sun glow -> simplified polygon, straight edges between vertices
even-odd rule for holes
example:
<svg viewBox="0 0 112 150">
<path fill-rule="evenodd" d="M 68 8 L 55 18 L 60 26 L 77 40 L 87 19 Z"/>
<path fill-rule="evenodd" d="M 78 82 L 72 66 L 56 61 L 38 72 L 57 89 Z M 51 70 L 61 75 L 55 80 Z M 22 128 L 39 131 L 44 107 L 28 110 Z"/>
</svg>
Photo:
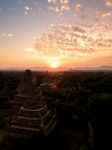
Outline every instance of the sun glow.
<svg viewBox="0 0 112 150">
<path fill-rule="evenodd" d="M 59 67 L 59 62 L 55 61 L 53 63 L 52 61 L 50 65 L 52 69 L 55 69 Z"/>
<path fill-rule="evenodd" d="M 59 68 L 60 65 L 62 65 L 62 57 L 58 56 L 43 56 L 43 60 L 46 64 L 49 69 L 52 68 L 50 69 L 55 69 Z"/>
</svg>

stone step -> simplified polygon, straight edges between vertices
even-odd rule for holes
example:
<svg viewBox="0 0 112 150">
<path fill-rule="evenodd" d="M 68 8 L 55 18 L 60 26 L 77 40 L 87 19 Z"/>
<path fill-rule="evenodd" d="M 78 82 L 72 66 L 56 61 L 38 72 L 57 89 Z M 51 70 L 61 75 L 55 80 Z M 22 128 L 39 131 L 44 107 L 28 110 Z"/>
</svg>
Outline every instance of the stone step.
<svg viewBox="0 0 112 150">
<path fill-rule="evenodd" d="M 8 128 L 8 132 L 10 132 L 23 135 L 30 135 L 30 136 L 41 132 L 40 128 L 34 128 L 22 126 L 23 127 L 16 125 L 12 125 Z"/>
</svg>

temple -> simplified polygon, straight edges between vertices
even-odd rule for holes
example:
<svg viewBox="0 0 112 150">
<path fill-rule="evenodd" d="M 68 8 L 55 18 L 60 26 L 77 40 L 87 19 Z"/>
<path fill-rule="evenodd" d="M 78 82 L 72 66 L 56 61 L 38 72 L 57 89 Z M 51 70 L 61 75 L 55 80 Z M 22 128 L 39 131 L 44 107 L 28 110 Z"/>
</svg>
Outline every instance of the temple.
<svg viewBox="0 0 112 150">
<path fill-rule="evenodd" d="M 16 92 L 15 99 L 10 102 L 13 108 L 14 107 L 17 111 L 17 113 L 15 113 L 16 115 L 12 117 L 11 121 L 8 124 L 6 128 L 7 137 L 8 136 L 14 136 L 19 137 L 23 136 L 30 137 L 39 134 L 46 136 L 48 136 L 54 129 L 57 123 L 57 115 L 55 107 L 53 107 L 49 104 L 47 102 L 48 97 L 44 96 L 42 92 L 42 88 L 45 88 L 41 86 L 40 87 L 35 84 L 32 83 L 33 80 L 32 75 L 30 71 L 26 71 L 25 73 L 25 77 L 24 84 L 20 84 Z"/>
</svg>

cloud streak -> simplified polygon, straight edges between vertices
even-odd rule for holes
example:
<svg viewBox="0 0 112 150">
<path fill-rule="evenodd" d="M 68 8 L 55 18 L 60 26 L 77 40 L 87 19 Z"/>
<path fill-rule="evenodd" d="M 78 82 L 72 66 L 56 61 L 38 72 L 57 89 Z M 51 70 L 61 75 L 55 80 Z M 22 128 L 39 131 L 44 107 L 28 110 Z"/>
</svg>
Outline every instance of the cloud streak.
<svg viewBox="0 0 112 150">
<path fill-rule="evenodd" d="M 14 35 L 13 33 L 2 33 L 2 36 L 5 37 L 11 38 L 15 36 Z"/>
</svg>

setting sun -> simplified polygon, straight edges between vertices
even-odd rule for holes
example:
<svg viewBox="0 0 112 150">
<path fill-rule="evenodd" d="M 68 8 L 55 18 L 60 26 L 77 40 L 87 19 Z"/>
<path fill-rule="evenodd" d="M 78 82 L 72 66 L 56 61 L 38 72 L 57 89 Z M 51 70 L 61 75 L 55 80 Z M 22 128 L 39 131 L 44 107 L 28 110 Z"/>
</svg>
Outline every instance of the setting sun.
<svg viewBox="0 0 112 150">
<path fill-rule="evenodd" d="M 53 56 L 45 56 L 47 57 L 43 56 L 43 61 L 46 62 L 47 67 L 50 69 L 51 67 L 51 69 L 55 69 L 59 68 L 60 65 L 62 65 L 62 58 L 58 56 L 59 57 Z"/>
<path fill-rule="evenodd" d="M 50 64 L 51 68 L 55 69 L 58 68 L 59 64 L 59 62 L 53 62 Z"/>
</svg>

